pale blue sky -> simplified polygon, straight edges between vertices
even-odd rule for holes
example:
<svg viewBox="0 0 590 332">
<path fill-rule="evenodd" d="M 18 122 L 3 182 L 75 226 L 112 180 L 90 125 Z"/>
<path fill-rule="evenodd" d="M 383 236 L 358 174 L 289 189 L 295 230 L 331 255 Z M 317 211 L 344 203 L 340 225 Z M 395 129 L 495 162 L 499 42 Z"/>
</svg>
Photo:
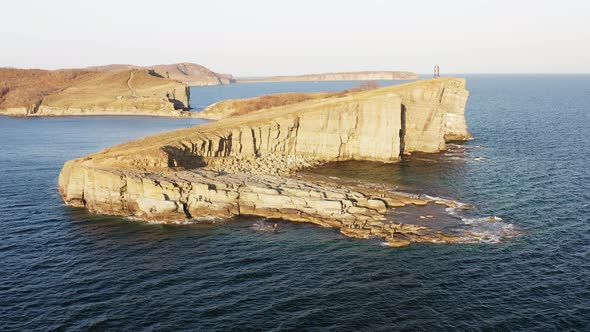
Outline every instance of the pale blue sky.
<svg viewBox="0 0 590 332">
<path fill-rule="evenodd" d="M 397 1 L 387 0 L 337 1 L 305 0 L 192 1 L 174 0 L 158 1 L 140 0 L 27 0 L 3 1 L 0 13 L 0 33 L 1 37 L 0 66 L 53 68 L 74 67 L 114 63 L 130 63 L 143 65 L 186 61 L 202 64 L 216 71 L 242 75 L 298 74 L 316 72 L 370 70 L 408 70 L 428 74 L 435 63 L 440 64 L 442 73 L 590 73 L 590 1 L 572 0 L 553 1 L 541 0 L 448 0 L 444 1 L 412 0 Z"/>
</svg>

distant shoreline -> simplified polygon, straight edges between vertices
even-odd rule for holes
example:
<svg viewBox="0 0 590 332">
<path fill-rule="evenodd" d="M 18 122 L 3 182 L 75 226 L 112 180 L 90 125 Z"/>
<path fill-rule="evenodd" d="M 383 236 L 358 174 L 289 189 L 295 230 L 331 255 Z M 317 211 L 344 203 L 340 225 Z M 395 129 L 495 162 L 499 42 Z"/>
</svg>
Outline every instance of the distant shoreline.
<svg viewBox="0 0 590 332">
<path fill-rule="evenodd" d="M 235 83 L 247 83 L 270 82 L 298 82 L 321 81 L 367 81 L 390 80 L 412 80 L 419 79 L 419 75 L 413 72 L 397 71 L 363 71 L 361 72 L 347 72 L 325 73 L 316 74 L 294 75 L 273 76 L 265 77 L 239 78 L 235 78 Z"/>
</svg>

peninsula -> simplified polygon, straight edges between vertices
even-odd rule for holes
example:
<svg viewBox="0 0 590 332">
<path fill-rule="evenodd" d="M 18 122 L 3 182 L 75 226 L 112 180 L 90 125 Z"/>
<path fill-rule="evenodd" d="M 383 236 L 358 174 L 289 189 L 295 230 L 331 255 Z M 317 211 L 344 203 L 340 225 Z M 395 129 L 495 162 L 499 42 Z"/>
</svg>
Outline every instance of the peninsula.
<svg viewBox="0 0 590 332">
<path fill-rule="evenodd" d="M 364 185 L 347 185 L 317 181 L 298 174 L 299 170 L 332 161 L 363 160 L 390 162 L 399 161 L 402 155 L 414 152 L 437 152 L 443 150 L 447 141 L 470 138 L 465 122 L 464 114 L 468 93 L 463 79 L 441 78 L 340 95 L 320 96 L 280 106 L 255 110 L 215 122 L 147 137 L 112 147 L 95 154 L 66 162 L 59 176 L 59 191 L 67 205 L 86 208 L 91 212 L 132 217 L 145 220 L 174 222 L 209 217 L 227 218 L 238 215 L 252 215 L 312 223 L 339 229 L 343 235 L 362 238 L 380 237 L 393 246 L 403 246 L 413 242 L 456 242 L 459 238 L 433 231 L 423 226 L 407 224 L 402 231 L 384 217 L 394 208 L 406 205 L 446 204 L 453 207 L 453 202 L 433 200 Z"/>
<path fill-rule="evenodd" d="M 359 72 L 340 72 L 332 73 L 310 74 L 291 76 L 277 76 L 257 78 L 239 78 L 235 80 L 238 82 L 278 82 L 301 81 L 361 81 L 384 80 L 414 80 L 418 79 L 418 75 L 412 72 L 400 71 L 361 71 Z"/>
<path fill-rule="evenodd" d="M 62 116 L 105 115 L 189 116 L 189 89 L 184 83 L 163 77 L 151 70 L 141 69 L 128 69 L 117 71 L 93 71 L 85 69 L 59 70 L 53 71 L 0 68 L 0 115 L 19 116 Z"/>
</svg>

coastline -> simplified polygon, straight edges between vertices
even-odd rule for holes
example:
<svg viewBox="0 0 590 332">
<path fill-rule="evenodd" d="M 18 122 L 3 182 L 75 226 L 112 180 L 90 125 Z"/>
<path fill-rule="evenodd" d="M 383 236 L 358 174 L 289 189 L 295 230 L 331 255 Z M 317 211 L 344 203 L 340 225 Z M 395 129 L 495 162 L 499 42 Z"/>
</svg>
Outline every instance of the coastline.
<svg viewBox="0 0 590 332">
<path fill-rule="evenodd" d="M 387 78 L 371 79 L 356 78 L 352 79 L 289 79 L 285 80 L 269 79 L 268 80 L 262 79 L 236 79 L 234 83 L 224 84 L 225 85 L 237 84 L 260 83 L 273 83 L 304 82 L 309 82 L 313 83 L 318 82 L 353 82 L 358 81 L 362 82 L 367 81 L 410 81 L 421 80 L 417 75 L 415 78 L 407 78 L 385 79 Z"/>
<path fill-rule="evenodd" d="M 197 112 L 175 110 L 177 111 L 159 112 L 141 112 L 129 111 L 125 112 L 115 111 L 85 111 L 73 112 L 65 111 L 54 113 L 29 113 L 25 110 L 10 111 L 0 110 L 0 116 L 19 118 L 46 117 L 86 117 L 117 116 L 130 116 L 153 117 L 183 118 L 193 118 L 204 119 L 193 114 Z"/>
<path fill-rule="evenodd" d="M 235 78 L 235 83 L 250 83 L 273 82 L 291 82 L 338 81 L 367 81 L 390 80 L 396 81 L 399 80 L 415 80 L 419 79 L 419 75 L 413 72 L 391 71 L 364 71 L 360 72 L 349 72 L 327 73 L 314 74 L 294 75 L 273 76 L 252 78 Z"/>
</svg>

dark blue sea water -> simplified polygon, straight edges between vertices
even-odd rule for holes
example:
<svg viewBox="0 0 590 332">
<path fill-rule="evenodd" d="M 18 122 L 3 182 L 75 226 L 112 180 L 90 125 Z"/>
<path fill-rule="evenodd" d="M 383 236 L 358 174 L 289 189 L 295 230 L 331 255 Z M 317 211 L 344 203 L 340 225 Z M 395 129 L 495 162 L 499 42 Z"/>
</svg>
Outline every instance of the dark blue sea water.
<svg viewBox="0 0 590 332">
<path fill-rule="evenodd" d="M 425 192 L 476 204 L 475 214 L 499 216 L 523 231 L 523 235 L 497 244 L 415 245 L 400 249 L 384 247 L 377 242 L 345 238 L 332 230 L 299 223 L 282 223 L 279 235 L 252 228 L 257 219 L 244 219 L 213 225 L 160 225 L 87 214 L 84 210 L 63 206 L 55 187 L 62 162 L 135 137 L 197 124 L 200 120 L 127 117 L 0 119 L 0 331 L 95 330 L 199 330 L 203 331 L 262 330 L 323 331 L 390 330 L 547 331 L 590 331 L 590 76 L 467 76 L 471 93 L 467 114 L 469 127 L 475 139 L 449 153 L 431 156 L 416 155 L 396 165 L 344 163 L 317 171 L 390 183 L 405 189 Z M 223 98 L 289 90 L 281 85 L 265 83 L 191 89 L 195 107 Z M 312 90 L 315 83 L 297 83 Z M 331 87 L 330 83 L 321 83 L 321 90 Z"/>
</svg>

